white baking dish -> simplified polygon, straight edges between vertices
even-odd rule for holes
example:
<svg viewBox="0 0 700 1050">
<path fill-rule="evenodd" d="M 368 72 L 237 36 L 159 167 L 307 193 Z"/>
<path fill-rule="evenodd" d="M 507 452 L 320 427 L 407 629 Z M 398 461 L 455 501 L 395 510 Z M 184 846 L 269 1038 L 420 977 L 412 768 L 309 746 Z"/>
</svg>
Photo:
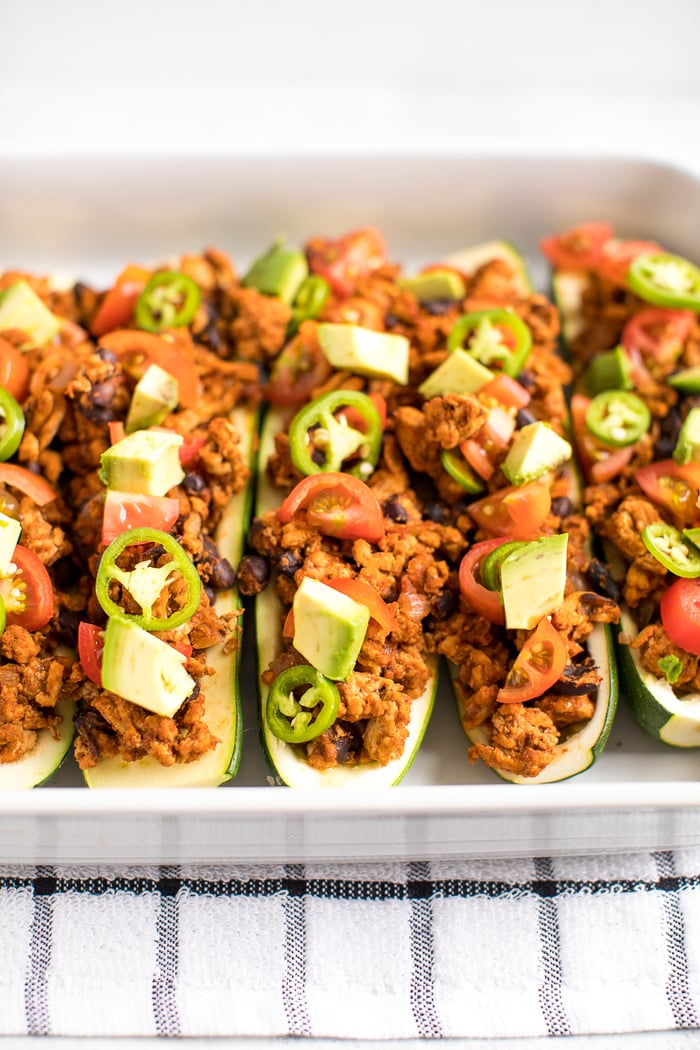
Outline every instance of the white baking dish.
<svg viewBox="0 0 700 1050">
<path fill-rule="evenodd" d="M 535 278 L 542 284 L 546 273 L 536 254 L 541 235 L 590 218 L 612 221 L 621 235 L 659 239 L 671 249 L 695 258 L 700 255 L 700 178 L 689 172 L 643 159 L 506 154 L 478 155 L 94 158 L 75 159 L 5 157 L 0 164 L 0 265 L 58 272 L 107 283 L 124 261 L 141 261 L 216 244 L 242 265 L 280 232 L 296 243 L 314 232 L 334 234 L 369 222 L 380 226 L 397 261 L 424 262 L 479 241 L 503 237 L 517 245 L 531 262 Z M 449 689 L 440 690 L 432 723 L 418 758 L 401 787 L 370 793 L 293 791 L 269 786 L 257 734 L 252 646 L 247 644 L 244 661 L 244 755 L 239 778 L 227 788 L 162 792 L 89 792 L 68 762 L 50 787 L 0 798 L 0 862 L 80 862 L 288 861 L 583 852 L 688 846 L 700 844 L 700 752 L 667 749 L 644 738 L 622 707 L 605 754 L 593 769 L 569 783 L 541 787 L 513 786 L 499 782 L 487 770 L 470 766 Z"/>
</svg>

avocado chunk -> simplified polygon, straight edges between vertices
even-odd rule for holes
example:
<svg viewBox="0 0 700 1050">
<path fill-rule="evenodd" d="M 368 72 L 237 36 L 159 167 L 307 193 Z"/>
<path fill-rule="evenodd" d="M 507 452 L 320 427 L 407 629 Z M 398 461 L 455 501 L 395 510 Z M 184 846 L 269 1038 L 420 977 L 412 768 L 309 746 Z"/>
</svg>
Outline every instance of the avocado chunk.
<svg viewBox="0 0 700 1050">
<path fill-rule="evenodd" d="M 195 682 L 185 669 L 186 658 L 166 642 L 133 623 L 117 617 L 109 617 L 105 631 L 102 665 L 102 684 L 106 690 L 161 716 L 172 717 L 195 689 Z"/>
<path fill-rule="evenodd" d="M 583 375 L 587 394 L 593 398 L 599 393 L 610 389 L 627 390 L 633 389 L 634 383 L 632 378 L 633 366 L 628 353 L 624 346 L 620 344 L 612 350 L 597 354 L 593 359 Z"/>
<path fill-rule="evenodd" d="M 524 543 L 505 558 L 501 565 L 501 585 L 505 616 L 506 629 L 532 629 L 541 618 L 555 610 L 563 602 L 566 579 L 566 568 L 568 533 L 563 533 L 544 537 Z"/>
<path fill-rule="evenodd" d="M 252 266 L 241 282 L 244 286 L 254 288 L 264 294 L 278 298 L 289 305 L 293 302 L 301 285 L 308 274 L 308 266 L 306 258 L 301 252 L 285 249 L 283 239 L 279 237 L 266 253 L 253 262 Z"/>
<path fill-rule="evenodd" d="M 524 484 L 537 478 L 550 471 L 555 470 L 570 459 L 573 451 L 571 445 L 554 431 L 550 425 L 541 421 L 537 421 L 520 428 L 502 465 L 502 470 L 506 478 L 514 485 Z"/>
<path fill-rule="evenodd" d="M 179 450 L 183 442 L 182 436 L 172 431 L 151 429 L 138 431 L 127 436 L 106 450 L 101 457 L 100 478 L 108 488 L 121 491 L 146 495 L 163 496 L 173 487 L 181 482 L 185 475 L 179 460 Z"/>
<path fill-rule="evenodd" d="M 356 325 L 332 323 L 320 323 L 317 328 L 319 342 L 325 357 L 334 368 L 347 370 L 362 375 L 390 379 L 400 384 L 407 385 L 409 374 L 409 341 L 404 336 L 383 332 L 379 332 Z"/>
<path fill-rule="evenodd" d="M 52 313 L 26 281 L 19 280 L 0 295 L 0 331 L 14 329 L 25 332 L 30 339 L 30 345 L 39 347 L 47 345 L 60 332 L 61 320 Z"/>
<path fill-rule="evenodd" d="M 293 647 L 314 667 L 329 678 L 336 680 L 346 680 L 353 670 L 364 640 L 369 619 L 369 608 L 318 580 L 306 576 L 293 597 L 294 627 Z"/>
<path fill-rule="evenodd" d="M 445 269 L 433 269 L 411 277 L 401 278 L 398 283 L 404 289 L 412 293 L 421 303 L 438 300 L 447 301 L 460 301 L 466 296 L 466 287 L 463 279 L 455 270 Z"/>
<path fill-rule="evenodd" d="M 179 386 L 176 378 L 156 364 L 150 364 L 134 389 L 125 425 L 126 434 L 153 426 L 159 426 L 163 421 L 177 406 L 179 398 Z"/>
<path fill-rule="evenodd" d="M 688 413 L 681 427 L 673 454 L 674 460 L 681 464 L 692 462 L 700 462 L 700 407 L 692 407 Z"/>
<path fill-rule="evenodd" d="M 0 576 L 9 576 L 11 572 L 11 567 L 15 548 L 19 540 L 21 532 L 21 524 L 18 520 L 0 512 Z"/>
<path fill-rule="evenodd" d="M 457 347 L 420 385 L 417 390 L 427 399 L 436 396 L 442 396 L 448 393 L 476 393 L 494 378 L 494 373 L 479 362 L 463 349 Z"/>
</svg>

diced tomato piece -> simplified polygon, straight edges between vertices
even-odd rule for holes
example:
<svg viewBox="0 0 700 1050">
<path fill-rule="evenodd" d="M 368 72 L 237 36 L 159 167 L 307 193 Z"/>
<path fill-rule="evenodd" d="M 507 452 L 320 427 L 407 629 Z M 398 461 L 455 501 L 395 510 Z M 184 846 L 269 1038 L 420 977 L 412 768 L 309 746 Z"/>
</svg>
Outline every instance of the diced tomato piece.
<svg viewBox="0 0 700 1050">
<path fill-rule="evenodd" d="M 136 528 L 148 527 L 169 533 L 180 515 L 180 504 L 176 498 L 145 495 L 118 491 L 109 489 L 106 493 L 104 507 L 102 533 L 102 544 L 108 545 L 125 531 Z"/>
<path fill-rule="evenodd" d="M 549 514 L 551 507 L 551 493 L 546 481 L 538 480 L 521 485 L 505 488 L 471 504 L 466 509 L 479 528 L 492 536 L 507 536 L 516 540 L 526 540 L 535 536 Z"/>
<path fill-rule="evenodd" d="M 131 321 L 137 300 L 151 275 L 150 271 L 135 265 L 128 265 L 119 275 L 111 289 L 107 291 L 93 319 L 91 329 L 93 335 L 99 337 L 113 330 L 127 326 Z"/>
<path fill-rule="evenodd" d="M 385 241 L 379 230 L 373 227 L 366 227 L 347 234 L 335 240 L 326 240 L 322 238 L 314 238 L 307 243 L 306 252 L 310 270 L 325 279 L 337 296 L 346 297 L 353 295 L 360 279 L 366 276 L 386 262 L 387 254 Z"/>
<path fill-rule="evenodd" d="M 81 622 L 78 627 L 78 652 L 80 663 L 86 676 L 98 687 L 102 686 L 101 670 L 104 647 L 104 632 L 102 628 L 87 622 Z"/>
<path fill-rule="evenodd" d="M 613 236 L 613 227 L 606 223 L 596 222 L 581 224 L 574 228 L 542 239 L 539 246 L 542 252 L 557 269 L 581 272 L 596 269 L 600 261 L 604 244 Z"/>
</svg>

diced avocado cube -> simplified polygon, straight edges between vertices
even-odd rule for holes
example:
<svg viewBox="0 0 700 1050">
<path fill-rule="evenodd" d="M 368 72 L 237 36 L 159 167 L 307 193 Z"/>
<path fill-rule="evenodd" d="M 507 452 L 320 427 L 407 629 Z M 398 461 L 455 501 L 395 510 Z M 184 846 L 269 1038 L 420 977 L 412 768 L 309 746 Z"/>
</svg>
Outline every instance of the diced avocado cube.
<svg viewBox="0 0 700 1050">
<path fill-rule="evenodd" d="M 153 426 L 159 426 L 167 416 L 177 407 L 179 396 L 179 386 L 176 378 L 156 364 L 150 364 L 134 389 L 125 425 L 126 434 Z"/>
<path fill-rule="evenodd" d="M 503 474 L 514 485 L 524 484 L 537 478 L 550 471 L 555 470 L 571 458 L 573 450 L 569 442 L 556 433 L 549 424 L 539 421 L 520 428 L 502 465 Z"/>
<path fill-rule="evenodd" d="M 634 385 L 632 377 L 633 365 L 628 353 L 624 346 L 620 344 L 612 350 L 600 353 L 593 358 L 584 375 L 584 381 L 587 394 L 591 397 L 609 389 L 628 390 L 633 389 Z"/>
<path fill-rule="evenodd" d="M 53 340 L 60 330 L 61 320 L 52 313 L 27 282 L 19 279 L 0 295 L 0 331 L 4 330 L 15 329 L 26 333 L 30 340 L 30 345 L 39 347 L 44 346 Z"/>
<path fill-rule="evenodd" d="M 684 393 L 691 394 L 696 394 L 700 393 L 700 366 L 696 365 L 677 372 L 673 373 L 667 377 L 668 384 Z"/>
<path fill-rule="evenodd" d="M 195 682 L 185 669 L 186 658 L 166 642 L 133 623 L 117 617 L 109 617 L 105 631 L 102 664 L 102 684 L 106 690 L 161 716 L 172 717 L 195 689 Z"/>
<path fill-rule="evenodd" d="M 674 460 L 681 464 L 692 462 L 700 462 L 700 407 L 691 407 L 681 427 L 673 454 Z"/>
<path fill-rule="evenodd" d="M 182 436 L 172 431 L 151 429 L 138 431 L 127 436 L 106 450 L 101 457 L 100 476 L 107 488 L 146 495 L 163 496 L 173 487 L 181 482 L 185 475 L 180 462 L 179 450 L 183 442 Z"/>
<path fill-rule="evenodd" d="M 372 377 L 386 378 L 405 385 L 409 376 L 409 341 L 404 336 L 390 333 L 379 332 L 356 325 L 333 323 L 320 323 L 317 328 L 318 339 L 325 357 L 333 367 Z"/>
<path fill-rule="evenodd" d="M 506 557 L 501 564 L 501 585 L 505 616 L 506 629 L 532 629 L 542 617 L 554 611 L 563 602 L 566 579 L 566 566 L 568 534 L 564 533 L 545 537 L 523 544 Z"/>
<path fill-rule="evenodd" d="M 314 667 L 329 678 L 336 680 L 346 680 L 353 670 L 364 640 L 369 619 L 369 608 L 320 581 L 306 576 L 295 594 L 293 605 L 295 629 L 293 643 L 294 647 Z"/>
<path fill-rule="evenodd" d="M 242 284 L 247 287 L 252 287 L 264 294 L 276 297 L 291 305 L 308 273 L 308 265 L 304 254 L 298 251 L 284 249 L 283 240 L 279 238 L 266 253 L 254 261 L 250 269 L 243 279 Z"/>
<path fill-rule="evenodd" d="M 14 552 L 20 537 L 21 531 L 21 525 L 19 520 L 0 512 L 0 576 L 6 576 L 10 575 Z"/>
<path fill-rule="evenodd" d="M 466 287 L 463 278 L 453 270 L 447 269 L 434 269 L 419 274 L 412 277 L 402 278 L 398 282 L 401 287 L 410 292 L 421 302 L 428 302 L 436 300 L 462 300 L 466 294 Z"/>
<path fill-rule="evenodd" d="M 463 349 L 457 348 L 417 387 L 425 399 L 450 393 L 476 393 L 494 378 L 494 373 L 479 362 Z"/>
</svg>

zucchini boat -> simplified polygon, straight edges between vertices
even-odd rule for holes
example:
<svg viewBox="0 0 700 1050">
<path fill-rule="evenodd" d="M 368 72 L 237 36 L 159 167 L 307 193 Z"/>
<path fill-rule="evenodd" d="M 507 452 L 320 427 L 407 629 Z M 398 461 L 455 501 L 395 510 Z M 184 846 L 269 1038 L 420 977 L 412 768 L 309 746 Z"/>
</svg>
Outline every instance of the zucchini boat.
<svg viewBox="0 0 700 1050">
<path fill-rule="evenodd" d="M 653 739 L 675 747 L 700 747 L 700 681 L 694 677 L 700 646 L 700 633 L 695 638 L 691 597 L 700 585 L 700 552 L 695 548 L 693 530 L 700 525 L 697 508 L 700 474 L 694 446 L 695 396 L 700 390 L 695 369 L 700 341 L 700 271 L 689 262 L 665 252 L 655 243 L 619 240 L 607 224 L 597 223 L 545 239 L 541 247 L 554 267 L 553 288 L 561 313 L 564 340 L 578 379 L 572 403 L 579 455 L 589 486 L 586 492 L 587 513 L 611 567 L 607 573 L 613 587 L 616 580 L 624 602 L 615 650 L 625 697 L 638 725 Z"/>
<path fill-rule="evenodd" d="M 233 777 L 239 764 L 242 734 L 238 691 L 239 605 L 234 575 L 249 517 L 259 394 L 258 332 L 276 330 L 263 295 L 242 285 L 224 254 L 213 249 L 201 255 L 186 255 L 168 268 L 127 266 L 110 289 L 101 294 L 81 283 L 58 288 L 42 278 L 21 280 L 22 297 L 10 316 L 5 298 L 0 304 L 0 324 L 28 341 L 29 388 L 27 433 L 18 450 L 20 460 L 45 463 L 55 489 L 54 525 L 63 524 L 71 540 L 61 550 L 54 592 L 60 640 L 78 654 L 64 658 L 66 698 L 74 702 L 74 755 L 89 787 L 215 785 Z"/>
<path fill-rule="evenodd" d="M 617 604 L 595 593 L 586 576 L 590 555 L 587 529 L 581 514 L 576 473 L 566 435 L 567 417 L 564 389 L 569 371 L 555 352 L 558 321 L 553 305 L 533 294 L 522 258 L 511 248 L 497 255 L 500 264 L 482 272 L 478 296 L 466 298 L 467 313 L 456 320 L 446 342 L 452 353 L 418 388 L 426 401 L 434 394 L 468 389 L 482 411 L 483 423 L 455 448 L 440 451 L 441 472 L 432 472 L 445 516 L 473 540 L 459 567 L 459 588 L 452 589 L 453 611 L 430 625 L 437 652 L 447 656 L 462 726 L 471 744 L 470 760 L 482 760 L 502 778 L 516 783 L 541 783 L 564 779 L 586 770 L 605 747 L 615 713 L 617 692 L 608 624 L 618 618 Z M 426 457 L 411 453 L 411 433 L 404 409 L 398 409 L 396 424 L 399 443 L 416 470 L 425 469 Z M 463 346 L 479 369 L 465 361 L 466 373 L 453 370 L 454 352 Z M 439 433 L 428 428 L 421 445 L 435 441 Z M 475 255 L 483 261 L 489 249 L 478 248 Z M 503 296 L 503 278 L 510 271 L 507 294 Z"/>
</svg>

